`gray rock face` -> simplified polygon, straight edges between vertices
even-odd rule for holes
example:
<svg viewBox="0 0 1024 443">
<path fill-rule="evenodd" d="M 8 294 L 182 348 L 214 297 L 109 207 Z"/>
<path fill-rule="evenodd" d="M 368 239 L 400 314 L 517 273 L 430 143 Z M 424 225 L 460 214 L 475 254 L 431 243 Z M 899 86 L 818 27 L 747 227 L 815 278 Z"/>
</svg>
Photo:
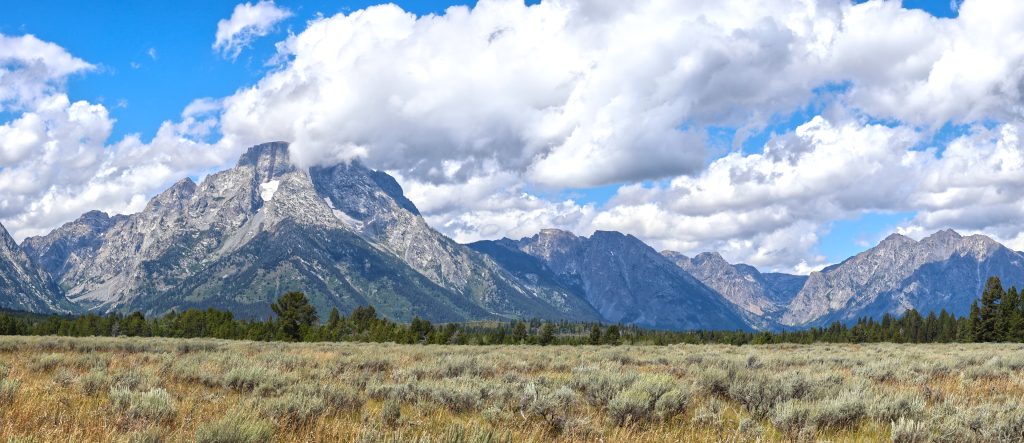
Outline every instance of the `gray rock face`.
<svg viewBox="0 0 1024 443">
<path fill-rule="evenodd" d="M 662 255 L 720 294 L 743 311 L 748 323 L 759 329 L 773 329 L 790 302 L 797 294 L 807 277 L 777 273 L 762 274 L 754 267 L 742 264 L 732 265 L 725 260 L 717 253 L 702 253 L 692 258 L 674 251 L 663 251 Z"/>
<path fill-rule="evenodd" d="M 567 287 L 578 289 L 604 320 L 661 329 L 689 330 L 694 329 L 750 329 L 739 312 L 725 299 L 635 237 L 615 232 L 599 231 L 589 238 L 579 237 L 564 231 L 547 229 L 534 236 L 517 241 L 503 240 L 495 244 L 520 251 L 536 258 Z"/>
<path fill-rule="evenodd" d="M 120 215 L 113 217 L 99 211 L 90 211 L 74 221 L 65 224 L 45 236 L 31 237 L 24 240 L 22 246 L 28 256 L 32 258 L 36 265 L 54 279 L 59 281 L 71 269 L 91 260 L 98 249 L 103 243 L 103 236 L 108 230 L 124 217 Z"/>
<path fill-rule="evenodd" d="M 21 248 L 13 239 L 2 225 L 0 225 L 0 309 L 34 312 L 39 313 L 66 313 L 71 312 L 72 307 L 45 273 L 38 269 Z"/>
<path fill-rule="evenodd" d="M 1006 286 L 1024 284 L 1024 256 L 1007 248 L 988 237 L 977 235 L 964 237 L 951 230 L 944 230 L 918 241 L 896 234 L 889 236 L 878 245 L 839 264 L 811 274 L 802 289 L 789 305 L 780 323 L 791 326 L 823 325 L 833 321 L 851 321 L 863 316 L 878 317 L 885 313 L 899 314 L 912 308 L 924 313 L 943 309 L 959 315 L 967 313 L 970 303 L 979 295 L 988 276 L 999 276 Z"/>
<path fill-rule="evenodd" d="M 564 318 L 584 320 L 597 320 L 597 315 L 587 303 L 576 295 L 561 288 L 540 285 L 509 272 L 487 256 L 455 242 L 429 227 L 419 214 L 414 204 L 403 196 L 399 185 L 393 178 L 381 172 L 369 170 L 357 162 L 325 168 L 313 168 L 310 173 L 315 188 L 337 215 L 362 237 L 397 257 L 436 284 L 468 298 L 488 310 L 502 316 L 518 318 L 535 316 L 545 318 Z"/>
<path fill-rule="evenodd" d="M 368 303 L 392 318 L 407 320 L 415 315 L 440 321 L 511 317 L 592 319 L 596 316 L 586 303 L 573 294 L 552 288 L 538 288 L 506 271 L 486 257 L 431 230 L 391 177 L 356 163 L 328 168 L 298 169 L 289 161 L 287 143 L 269 143 L 249 148 L 234 168 L 208 176 L 200 185 L 186 178 L 152 199 L 142 213 L 107 219 L 92 213 L 46 236 L 29 240 L 34 259 L 57 277 L 70 300 L 100 312 L 141 310 L 152 315 L 189 307 L 214 307 L 231 310 L 244 317 L 262 317 L 269 314 L 269 302 L 286 290 L 304 290 L 323 315 L 333 306 L 345 311 Z"/>
</svg>

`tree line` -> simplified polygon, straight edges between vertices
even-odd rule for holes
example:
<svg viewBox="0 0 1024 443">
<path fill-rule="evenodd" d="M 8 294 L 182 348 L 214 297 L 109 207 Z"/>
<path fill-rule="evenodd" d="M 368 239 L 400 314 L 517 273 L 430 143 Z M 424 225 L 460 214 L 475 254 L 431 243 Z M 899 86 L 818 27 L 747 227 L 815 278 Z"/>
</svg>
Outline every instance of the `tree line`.
<svg viewBox="0 0 1024 443">
<path fill-rule="evenodd" d="M 480 345 L 513 344 L 560 345 L 609 344 L 648 344 L 652 345 L 718 343 L 732 344 L 807 343 L 819 342 L 840 343 L 894 342 L 899 343 L 1005 342 L 1024 342 L 1024 299 L 1015 287 L 1005 290 L 997 276 L 987 281 L 980 298 L 973 303 L 968 316 L 958 317 L 944 311 L 924 316 L 912 309 L 899 316 L 887 314 L 880 319 L 862 318 L 851 324 L 835 322 L 826 327 L 774 332 L 722 331 L 662 331 L 629 326 L 582 322 L 527 320 L 435 324 L 416 317 L 409 323 L 400 323 L 381 317 L 372 306 L 358 307 L 344 317 L 336 308 L 331 310 L 326 321 L 321 321 L 307 297 L 301 292 L 287 292 L 270 306 L 276 317 L 260 321 L 236 319 L 231 312 L 209 309 L 205 310 L 191 309 L 148 319 L 140 312 L 124 315 L 115 313 L 106 315 L 88 314 L 74 317 L 0 312 L 0 335 L 13 335 L 202 337 L 264 341 L 334 341 L 389 342 L 412 344 L 469 344 Z"/>
</svg>

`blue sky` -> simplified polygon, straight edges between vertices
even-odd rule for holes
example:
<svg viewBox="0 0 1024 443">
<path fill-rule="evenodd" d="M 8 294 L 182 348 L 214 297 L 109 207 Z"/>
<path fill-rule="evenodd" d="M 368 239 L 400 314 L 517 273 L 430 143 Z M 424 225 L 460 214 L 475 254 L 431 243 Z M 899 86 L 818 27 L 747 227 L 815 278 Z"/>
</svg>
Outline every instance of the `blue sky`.
<svg viewBox="0 0 1024 443">
<path fill-rule="evenodd" d="M 274 52 L 274 44 L 291 31 L 300 32 L 306 21 L 321 13 L 328 16 L 364 8 L 377 2 L 299 1 L 279 1 L 278 5 L 289 9 L 295 14 L 279 25 L 273 35 L 260 39 L 236 61 L 226 60 L 210 49 L 218 20 L 229 17 L 237 1 L 200 1 L 192 0 L 169 2 L 89 2 L 67 1 L 35 2 L 6 2 L 0 20 L 0 33 L 11 34 L 28 33 L 60 45 L 76 56 L 100 67 L 99 71 L 70 78 L 68 92 L 72 100 L 85 100 L 106 105 L 118 122 L 111 137 L 118 139 L 125 134 L 138 133 L 146 140 L 153 135 L 163 120 L 176 120 L 184 107 L 195 98 L 228 96 L 238 88 L 254 83 L 266 73 L 265 63 Z M 417 1 L 400 3 L 404 9 L 418 14 L 441 13 L 449 6 L 467 2 Z"/>
<path fill-rule="evenodd" d="M 30 34 L 63 47 L 67 52 L 96 66 L 97 70 L 72 75 L 67 79 L 66 92 L 72 101 L 81 100 L 104 105 L 115 120 L 109 144 L 129 134 L 139 134 L 143 141 L 151 140 L 162 121 L 177 121 L 186 105 L 199 98 L 228 97 L 241 88 L 254 84 L 280 66 L 269 67 L 267 62 L 275 52 L 275 44 L 290 35 L 302 33 L 312 18 L 350 12 L 376 4 L 371 1 L 279 1 L 275 3 L 294 14 L 275 26 L 272 33 L 256 40 L 234 60 L 224 57 L 211 48 L 218 21 L 230 17 L 237 1 L 119 2 L 7 2 L 0 20 L 0 34 L 16 35 Z M 916 216 L 917 211 L 897 210 L 890 212 L 867 210 L 853 217 L 828 222 L 820 229 L 820 241 L 812 250 L 829 262 L 836 262 L 864 249 Z M 829 84 L 813 90 L 814 99 L 790 113 L 772 116 L 768 125 L 735 146 L 736 127 L 728 125 L 707 127 L 708 156 L 705 165 L 734 150 L 747 154 L 758 153 L 773 136 L 787 133 L 825 111 L 832 103 L 830 96 L 847 93 L 848 84 Z M 516 189 L 552 200 L 571 198 L 580 203 L 603 207 L 627 181 L 614 181 L 593 186 L 555 186 L 527 183 Z M 928 131 L 915 149 L 935 148 L 939 156 L 948 142 L 971 131 L 972 125 L 946 122 L 936 131 Z M 958 3 L 947 0 L 904 0 L 903 7 L 923 10 L 936 17 L 957 18 Z M 397 1 L 400 8 L 420 15 L 443 12 L 447 7 L 468 2 L 424 1 Z M 645 187 L 664 186 L 669 179 L 641 180 Z M 13 119 L 14 114 L 0 112 L 0 122 Z M 992 122 L 986 126 L 994 129 L 999 122 Z M 903 123 L 891 121 L 893 128 Z M 886 120 L 870 120 L 887 124 Z"/>
</svg>

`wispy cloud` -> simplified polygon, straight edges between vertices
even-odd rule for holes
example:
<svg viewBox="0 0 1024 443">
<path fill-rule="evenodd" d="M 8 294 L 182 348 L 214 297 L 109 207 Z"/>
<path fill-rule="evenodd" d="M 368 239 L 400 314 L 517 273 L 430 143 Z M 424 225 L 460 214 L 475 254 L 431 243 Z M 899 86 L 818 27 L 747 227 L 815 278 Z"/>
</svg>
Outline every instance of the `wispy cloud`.
<svg viewBox="0 0 1024 443">
<path fill-rule="evenodd" d="M 271 0 L 264 0 L 255 4 L 249 3 L 244 3 L 236 5 L 230 18 L 218 21 L 213 49 L 226 58 L 236 59 L 243 49 L 249 46 L 257 38 L 267 35 L 275 25 L 293 15 L 288 9 L 279 7 Z"/>
</svg>

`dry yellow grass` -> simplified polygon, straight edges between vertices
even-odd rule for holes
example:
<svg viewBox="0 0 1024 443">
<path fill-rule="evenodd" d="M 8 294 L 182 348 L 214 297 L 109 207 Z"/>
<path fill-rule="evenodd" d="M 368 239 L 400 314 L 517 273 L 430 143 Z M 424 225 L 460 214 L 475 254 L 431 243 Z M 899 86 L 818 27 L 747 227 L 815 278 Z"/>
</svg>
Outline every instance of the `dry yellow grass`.
<svg viewBox="0 0 1024 443">
<path fill-rule="evenodd" d="M 679 441 L 1024 441 L 1024 348 L 1020 345 L 834 345 L 613 347 L 439 346 L 337 343 L 295 344 L 163 339 L 0 337 L 0 441 L 382 441 L 565 441 L 644 442 Z"/>
</svg>

